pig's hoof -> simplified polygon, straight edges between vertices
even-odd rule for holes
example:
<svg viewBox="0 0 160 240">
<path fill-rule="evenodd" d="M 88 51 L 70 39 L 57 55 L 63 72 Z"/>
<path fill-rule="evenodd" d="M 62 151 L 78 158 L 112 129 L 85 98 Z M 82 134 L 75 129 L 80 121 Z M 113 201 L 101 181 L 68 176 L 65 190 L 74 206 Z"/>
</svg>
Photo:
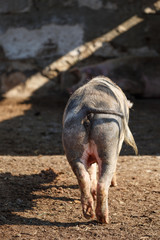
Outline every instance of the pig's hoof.
<svg viewBox="0 0 160 240">
<path fill-rule="evenodd" d="M 93 208 L 89 206 L 86 206 L 83 210 L 83 214 L 86 219 L 94 218 L 95 215 L 94 212 Z"/>
<path fill-rule="evenodd" d="M 115 175 L 112 179 L 111 184 L 112 187 L 116 187 L 117 185 L 117 181 Z"/>
<path fill-rule="evenodd" d="M 99 218 L 101 219 L 97 219 L 99 223 L 106 224 L 110 223 L 109 222 L 108 219 L 107 219 L 103 217 Z"/>
<path fill-rule="evenodd" d="M 111 187 L 116 187 L 117 186 L 117 182 L 113 182 L 115 181 L 111 182 Z"/>
<path fill-rule="evenodd" d="M 108 224 L 109 222 L 108 217 L 106 216 L 97 216 L 97 221 L 100 223 L 104 224 Z"/>
<path fill-rule="evenodd" d="M 89 201 L 84 201 L 86 202 L 82 204 L 83 210 L 83 214 L 86 219 L 94 218 L 95 214 L 94 212 L 93 201 L 87 200 Z"/>
<path fill-rule="evenodd" d="M 105 214 L 100 211 L 96 210 L 96 213 L 97 221 L 101 223 L 105 224 L 109 223 L 108 215 L 106 212 Z"/>
<path fill-rule="evenodd" d="M 93 219 L 95 216 L 93 212 L 88 213 L 90 212 L 83 212 L 84 217 L 87 219 Z"/>
</svg>

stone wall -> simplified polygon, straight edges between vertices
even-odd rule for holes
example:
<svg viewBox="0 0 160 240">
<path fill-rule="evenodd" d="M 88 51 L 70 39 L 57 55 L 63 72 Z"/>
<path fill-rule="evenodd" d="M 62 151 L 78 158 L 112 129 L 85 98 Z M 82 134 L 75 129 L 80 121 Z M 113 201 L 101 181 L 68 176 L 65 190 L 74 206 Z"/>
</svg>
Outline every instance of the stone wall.
<svg viewBox="0 0 160 240">
<path fill-rule="evenodd" d="M 52 79 L 57 76 L 59 72 L 66 70 L 78 63 L 83 61 L 89 57 L 105 59 L 130 55 L 147 55 L 155 56 L 160 54 L 160 35 L 159 31 L 160 21 L 160 1 L 150 0 L 71 0 L 4 0 L 0 0 L 0 85 L 0 89 L 2 93 L 7 91 L 21 83 L 21 92 L 23 84 L 23 90 L 27 80 L 34 76 L 37 80 L 37 89 L 42 78 L 44 82 L 49 78 Z M 36 80 L 34 85 L 36 89 Z"/>
</svg>

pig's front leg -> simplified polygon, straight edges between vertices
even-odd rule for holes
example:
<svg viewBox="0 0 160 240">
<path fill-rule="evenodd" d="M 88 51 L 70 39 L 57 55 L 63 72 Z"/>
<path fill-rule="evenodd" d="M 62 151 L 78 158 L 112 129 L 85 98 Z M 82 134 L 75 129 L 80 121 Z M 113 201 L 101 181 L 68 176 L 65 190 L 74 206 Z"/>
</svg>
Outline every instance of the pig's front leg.
<svg viewBox="0 0 160 240">
<path fill-rule="evenodd" d="M 113 178 L 115 170 L 115 166 L 111 164 L 105 163 L 102 162 L 101 173 L 100 171 L 100 176 L 97 188 L 97 203 L 96 212 L 97 220 L 102 223 L 107 223 L 109 222 L 108 213 L 108 194 L 109 188 L 111 184 L 111 182 Z"/>
<path fill-rule="evenodd" d="M 89 219 L 90 218 L 94 218 L 95 215 L 94 202 L 91 192 L 91 183 L 90 176 L 87 170 L 86 165 L 84 160 L 79 159 L 75 161 L 74 160 L 74 164 L 72 161 L 72 167 L 75 174 L 78 180 L 79 185 L 81 193 L 81 200 L 83 213 L 85 218 Z"/>
</svg>

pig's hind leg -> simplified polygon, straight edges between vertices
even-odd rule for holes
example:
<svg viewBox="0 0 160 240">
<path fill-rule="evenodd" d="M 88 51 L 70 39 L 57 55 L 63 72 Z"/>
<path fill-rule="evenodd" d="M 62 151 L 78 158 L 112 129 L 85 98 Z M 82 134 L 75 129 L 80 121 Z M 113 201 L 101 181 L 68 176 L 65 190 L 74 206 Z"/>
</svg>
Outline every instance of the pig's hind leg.
<svg viewBox="0 0 160 240">
<path fill-rule="evenodd" d="M 109 189 L 114 173 L 115 168 L 111 163 L 111 165 L 106 162 L 105 163 L 102 159 L 102 163 L 100 169 L 101 169 L 100 176 L 97 186 L 97 203 L 96 212 L 97 220 L 102 223 L 107 223 L 109 222 L 108 215 L 109 211 L 108 210 L 108 195 Z M 111 160 L 114 161 L 116 161 L 116 159 Z"/>
<path fill-rule="evenodd" d="M 92 164 L 88 167 L 88 170 L 90 178 L 90 186 L 91 184 L 90 190 L 94 201 L 96 201 L 97 195 L 97 164 L 96 162 Z"/>
<path fill-rule="evenodd" d="M 90 218 L 94 218 L 95 215 L 94 202 L 91 192 L 92 187 L 91 184 L 93 179 L 90 179 L 90 175 L 88 171 L 87 170 L 86 163 L 85 165 L 85 160 L 81 159 L 77 159 L 79 160 L 75 160 L 74 163 L 72 161 L 72 168 L 77 178 L 79 185 L 79 186 L 81 193 L 81 200 L 83 213 L 85 218 L 89 219 Z"/>
<path fill-rule="evenodd" d="M 95 213 L 94 205 L 94 201 L 91 193 L 92 189 L 92 184 L 94 180 L 93 174 L 90 175 L 88 171 L 88 160 L 89 156 L 88 151 L 88 143 L 87 145 L 88 137 L 86 131 L 83 125 L 79 123 L 77 123 L 79 119 L 76 119 L 75 127 L 71 128 L 69 124 L 68 123 L 69 128 L 64 128 L 63 135 L 63 144 L 65 148 L 65 151 L 68 161 L 70 164 L 74 173 L 76 176 L 78 181 L 81 194 L 81 198 L 82 208 L 84 216 L 88 219 L 94 217 Z M 91 178 L 89 177 L 92 176 Z"/>
<path fill-rule="evenodd" d="M 120 128 L 117 120 L 111 119 L 107 118 L 109 119 L 105 119 L 106 123 L 105 125 L 97 124 L 100 122 L 97 120 L 94 125 L 94 130 L 92 134 L 92 139 L 94 139 L 96 145 L 97 151 L 97 161 L 99 169 L 99 178 L 97 186 L 97 197 L 96 216 L 98 221 L 102 223 L 108 223 L 108 193 L 111 182 L 115 184 L 114 174 L 116 170 L 116 166 L 118 154 L 118 145 L 120 132 Z"/>
</svg>

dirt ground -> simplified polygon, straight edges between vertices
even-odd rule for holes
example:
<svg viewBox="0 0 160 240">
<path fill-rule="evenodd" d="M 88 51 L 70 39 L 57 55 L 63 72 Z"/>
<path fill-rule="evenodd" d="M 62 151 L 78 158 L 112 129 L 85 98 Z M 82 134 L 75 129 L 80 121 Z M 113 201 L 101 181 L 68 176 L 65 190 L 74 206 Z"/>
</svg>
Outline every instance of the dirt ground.
<svg viewBox="0 0 160 240">
<path fill-rule="evenodd" d="M 76 179 L 71 170 L 64 155 L 61 140 L 61 123 L 62 115 L 66 100 L 61 94 L 57 93 L 50 96 L 26 100 L 20 99 L 2 99 L 0 102 L 0 239 L 7 240 L 15 239 L 34 240 L 40 240 L 45 239 L 49 240 L 70 239 L 75 239 L 79 240 L 88 239 L 98 239 L 117 240 L 121 239 L 130 240 L 160 239 L 160 220 L 159 216 L 160 206 L 160 122 L 160 100 L 153 99 L 147 100 L 134 100 L 134 106 L 131 112 L 130 125 L 139 149 L 139 155 L 135 157 L 133 152 L 129 147 L 124 145 L 121 155 L 119 158 L 117 169 L 118 186 L 110 188 L 109 197 L 109 215 L 110 223 L 106 225 L 100 224 L 94 220 L 90 221 L 86 220 L 82 215 L 80 200 L 80 195 Z"/>
</svg>

